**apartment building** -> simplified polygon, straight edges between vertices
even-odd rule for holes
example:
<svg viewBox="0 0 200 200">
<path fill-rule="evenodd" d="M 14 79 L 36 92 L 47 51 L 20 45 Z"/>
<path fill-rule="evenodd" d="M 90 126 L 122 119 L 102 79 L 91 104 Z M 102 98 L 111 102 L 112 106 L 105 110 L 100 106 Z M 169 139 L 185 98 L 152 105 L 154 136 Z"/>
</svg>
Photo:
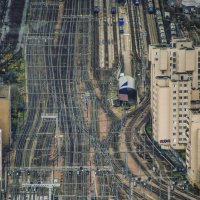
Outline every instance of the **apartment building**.
<svg viewBox="0 0 200 200">
<path fill-rule="evenodd" d="M 188 122 L 189 126 L 186 133 L 188 140 L 188 142 L 186 150 L 186 161 L 188 177 L 191 182 L 199 187 L 200 187 L 200 101 L 194 101 L 194 105 L 192 105 L 192 107 L 189 112 Z"/>
<path fill-rule="evenodd" d="M 153 138 L 159 143 L 163 149 L 168 149 L 170 146 L 175 149 L 186 149 L 187 141 L 186 131 L 188 130 L 189 126 L 188 122 L 189 110 L 191 106 L 191 101 L 200 99 L 199 98 L 198 88 L 200 88 L 200 65 L 200 47 L 194 47 L 192 42 L 187 39 L 173 39 L 170 46 L 153 45 L 149 47 L 149 60 L 151 63 L 151 107 L 153 131 Z"/>
</svg>

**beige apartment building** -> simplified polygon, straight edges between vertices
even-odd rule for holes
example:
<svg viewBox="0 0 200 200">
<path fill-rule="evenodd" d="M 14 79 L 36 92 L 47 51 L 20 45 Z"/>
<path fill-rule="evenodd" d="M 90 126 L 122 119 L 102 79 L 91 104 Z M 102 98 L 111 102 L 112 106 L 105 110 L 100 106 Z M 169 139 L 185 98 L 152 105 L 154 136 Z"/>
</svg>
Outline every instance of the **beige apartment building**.
<svg viewBox="0 0 200 200">
<path fill-rule="evenodd" d="M 188 177 L 190 181 L 200 187 L 200 47 L 194 47 L 191 41 L 187 39 L 173 39 L 170 47 L 155 45 L 149 46 L 149 61 L 151 61 L 151 110 L 152 116 L 153 136 L 163 149 L 167 149 L 171 147 L 175 149 L 186 149 L 186 161 Z"/>
<path fill-rule="evenodd" d="M 200 75 L 198 79 L 198 67 L 200 72 L 200 47 L 194 47 L 192 42 L 187 39 L 173 39 L 169 47 L 158 45 L 151 45 L 149 48 L 149 60 L 151 63 L 151 107 L 153 131 L 153 138 L 159 143 L 163 149 L 167 149 L 171 147 L 175 149 L 185 149 L 187 144 L 187 139 L 186 132 L 189 127 L 188 121 L 189 111 L 191 107 L 191 100 L 199 100 L 199 95 L 198 88 L 200 88 Z"/>
<path fill-rule="evenodd" d="M 196 184 L 200 189 L 200 101 L 196 101 L 198 102 L 194 102 L 194 106 L 193 104 L 192 107 L 189 112 L 189 116 L 188 120 L 189 128 L 186 133 L 188 140 L 188 142 L 186 150 L 186 161 L 188 176 L 189 180 L 194 184 Z"/>
</svg>

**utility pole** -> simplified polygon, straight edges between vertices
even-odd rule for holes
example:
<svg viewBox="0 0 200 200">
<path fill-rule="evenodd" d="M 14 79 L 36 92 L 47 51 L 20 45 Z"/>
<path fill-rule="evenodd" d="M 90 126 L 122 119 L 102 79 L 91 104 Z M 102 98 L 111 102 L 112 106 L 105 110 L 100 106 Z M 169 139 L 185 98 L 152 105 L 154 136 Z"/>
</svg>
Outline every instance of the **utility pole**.
<svg viewBox="0 0 200 200">
<path fill-rule="evenodd" d="M 168 184 L 168 200 L 171 200 L 171 181 L 169 181 Z"/>
<path fill-rule="evenodd" d="M 129 182 L 130 187 L 130 191 L 129 198 L 131 200 L 133 200 L 133 178 L 131 178 Z"/>
<path fill-rule="evenodd" d="M 126 173 L 127 178 L 128 176 L 128 154 L 126 149 L 125 155 L 125 159 Z"/>
<path fill-rule="evenodd" d="M 161 193 L 162 195 L 161 188 L 161 171 L 158 173 L 160 174 L 159 181 L 159 187 L 160 185 L 159 190 L 159 200 L 163 200 L 162 199 Z"/>
<path fill-rule="evenodd" d="M 146 135 L 144 133 L 144 157 L 143 155 L 144 161 L 146 157 L 145 156 L 146 144 Z"/>
</svg>

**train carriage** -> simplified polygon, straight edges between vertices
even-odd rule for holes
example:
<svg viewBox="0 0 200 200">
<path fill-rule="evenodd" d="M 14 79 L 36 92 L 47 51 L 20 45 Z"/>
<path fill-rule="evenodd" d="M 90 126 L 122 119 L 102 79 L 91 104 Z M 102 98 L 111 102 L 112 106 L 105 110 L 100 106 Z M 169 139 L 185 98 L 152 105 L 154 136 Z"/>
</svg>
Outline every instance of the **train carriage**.
<svg viewBox="0 0 200 200">
<path fill-rule="evenodd" d="M 119 29 L 119 33 L 121 34 L 125 33 L 124 32 L 123 26 L 120 26 Z"/>
<path fill-rule="evenodd" d="M 133 2 L 135 5 L 139 5 L 140 4 L 140 0 L 134 0 Z"/>
<path fill-rule="evenodd" d="M 111 14 L 116 14 L 116 0 L 111 0 Z"/>
<path fill-rule="evenodd" d="M 124 24 L 124 18 L 123 17 L 119 17 L 118 24 L 119 22 L 119 26 L 123 26 Z"/>
<path fill-rule="evenodd" d="M 154 1 L 152 0 L 148 0 L 147 3 L 148 12 L 151 14 L 153 14 L 155 11 Z"/>
<path fill-rule="evenodd" d="M 99 12 L 99 0 L 94 0 L 94 14 L 98 14 Z"/>
</svg>

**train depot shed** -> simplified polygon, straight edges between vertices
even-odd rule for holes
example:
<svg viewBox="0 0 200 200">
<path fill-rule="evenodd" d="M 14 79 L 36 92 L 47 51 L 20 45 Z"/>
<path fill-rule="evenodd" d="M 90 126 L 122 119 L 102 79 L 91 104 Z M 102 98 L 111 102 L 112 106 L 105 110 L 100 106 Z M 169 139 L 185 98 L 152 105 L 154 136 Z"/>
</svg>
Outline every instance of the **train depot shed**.
<svg viewBox="0 0 200 200">
<path fill-rule="evenodd" d="M 124 102 L 128 102 L 126 103 L 132 104 L 136 102 L 137 98 L 137 93 L 135 87 L 135 82 L 134 78 L 133 78 L 130 76 L 121 76 L 119 79 L 119 88 L 118 95 L 119 99 L 122 103 Z"/>
</svg>

